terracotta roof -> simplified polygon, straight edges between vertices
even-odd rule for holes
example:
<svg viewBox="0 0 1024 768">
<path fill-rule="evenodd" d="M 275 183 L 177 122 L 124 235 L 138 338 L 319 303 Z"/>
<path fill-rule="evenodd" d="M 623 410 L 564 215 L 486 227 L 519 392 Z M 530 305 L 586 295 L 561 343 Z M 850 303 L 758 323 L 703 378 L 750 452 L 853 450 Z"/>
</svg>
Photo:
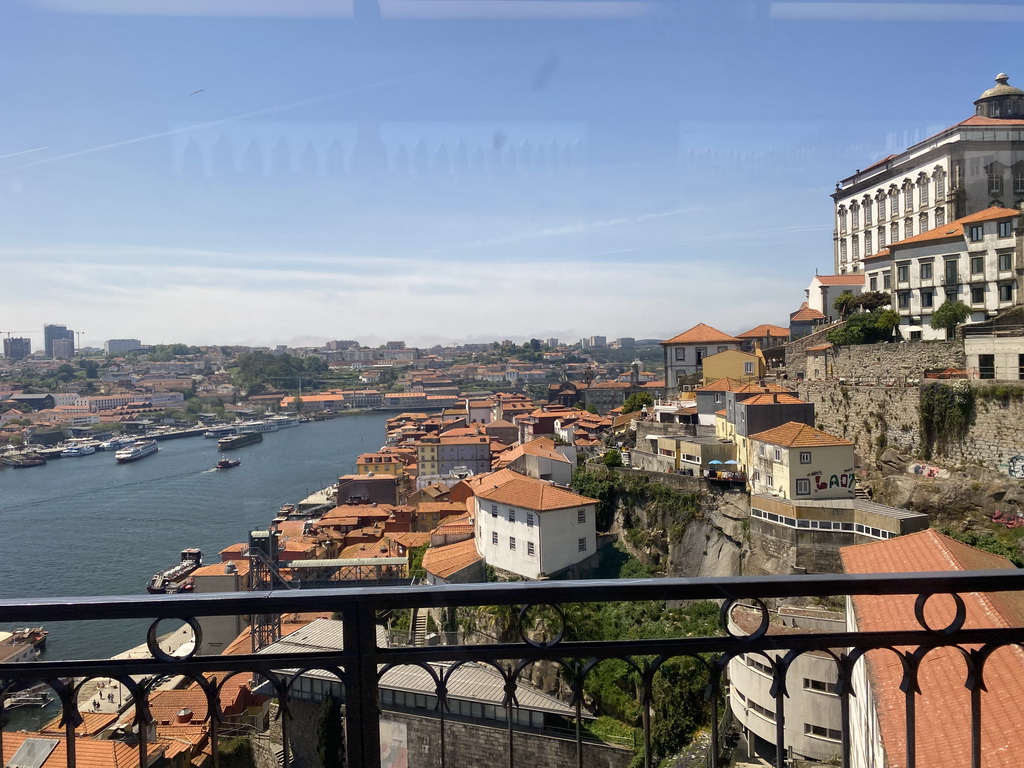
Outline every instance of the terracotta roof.
<svg viewBox="0 0 1024 768">
<path fill-rule="evenodd" d="M 715 412 L 715 415 L 718 416 L 726 417 L 727 416 L 727 412 L 724 408 Z"/>
<path fill-rule="evenodd" d="M 464 541 L 440 547 L 429 547 L 423 555 L 422 565 L 425 570 L 432 574 L 441 578 L 445 578 L 483 559 L 476 550 L 475 540 L 471 538 Z"/>
<path fill-rule="evenodd" d="M 1020 215 L 1017 210 L 993 206 L 976 213 L 953 221 L 947 224 L 891 244 L 889 249 L 926 242 L 960 238 L 964 236 L 964 226 L 974 223 L 1008 218 Z"/>
<path fill-rule="evenodd" d="M 833 345 L 830 342 L 825 344 L 806 348 L 804 352 L 815 352 L 824 351 L 832 348 Z"/>
<path fill-rule="evenodd" d="M 803 447 L 853 446 L 852 442 L 835 436 L 800 422 L 789 422 L 772 429 L 749 436 L 749 439 L 789 448 Z"/>
<path fill-rule="evenodd" d="M 662 345 L 675 344 L 703 343 L 724 342 L 738 342 L 739 340 L 712 327 L 703 323 L 699 323 L 690 329 L 668 340 L 661 342 Z"/>
<path fill-rule="evenodd" d="M 702 392 L 711 392 L 734 391 L 743 386 L 744 382 L 726 377 L 714 381 L 697 388 L 695 391 Z"/>
<path fill-rule="evenodd" d="M 747 383 L 732 391 L 737 394 L 745 394 L 749 393 L 754 394 L 770 393 L 774 392 L 783 393 L 790 393 L 794 390 L 784 386 L 776 384 L 769 384 L 759 385 L 761 384 Z"/>
<path fill-rule="evenodd" d="M 562 463 L 571 463 L 565 456 L 555 450 L 555 441 L 550 438 L 538 438 L 506 451 L 497 460 L 503 467 L 525 455 L 538 456 Z"/>
<path fill-rule="evenodd" d="M 109 768 L 114 765 L 123 768 L 132 768 L 139 765 L 139 755 L 138 748 L 119 741 L 103 740 L 80 736 L 75 739 L 74 748 L 77 768 Z M 17 750 L 27 738 L 40 738 L 32 732 L 19 731 L 17 732 L 5 732 L 3 738 L 3 764 L 7 765 Z M 59 743 L 42 763 L 42 768 L 64 768 L 68 763 L 66 743 L 64 736 L 48 736 L 44 737 L 57 739 Z"/>
<path fill-rule="evenodd" d="M 991 118 L 982 116 L 974 115 L 964 120 L 956 125 L 961 126 L 1020 126 L 1024 125 L 1024 119 Z"/>
<path fill-rule="evenodd" d="M 917 764 L 937 768 L 951 768 L 969 764 L 971 707 L 969 694 L 962 683 L 966 673 L 962 654 L 954 648 L 938 648 L 929 652 L 919 667 L 917 682 L 922 693 L 916 697 Z M 900 573 L 1002 569 L 1014 568 L 1007 560 L 960 543 L 930 529 L 884 541 L 841 548 L 842 561 L 847 573 Z M 1024 653 L 1018 646 L 998 650 L 985 660 L 985 691 L 981 697 L 981 748 L 986 767 L 1015 768 L 1024 762 L 1024 748 L 1018 736 L 1024 727 L 1024 714 L 1019 695 L 1019 681 L 1024 675 Z M 889 652 L 868 652 L 866 659 L 882 737 L 890 767 L 903 768 L 906 744 L 905 699 L 899 688 L 903 676 L 900 658 Z M 915 596 L 890 595 L 884 596 L 861 595 L 851 598 L 859 632 L 920 630 L 914 615 Z M 1021 626 L 1024 619 L 1024 594 L 1017 592 L 961 594 L 966 610 L 964 629 Z M 935 597 L 925 605 L 925 617 L 933 627 L 949 623 L 950 599 Z"/>
<path fill-rule="evenodd" d="M 789 337 L 789 332 L 788 328 L 778 326 L 769 324 L 763 324 L 736 336 L 741 339 L 746 338 L 779 337 Z"/>
<path fill-rule="evenodd" d="M 485 482 L 481 488 L 475 494 L 480 498 L 537 511 L 549 511 L 585 505 L 596 504 L 596 500 L 583 496 L 541 480 L 527 477 L 514 472 L 509 473 L 514 476 L 501 482 L 487 483 L 486 478 L 496 475 L 485 476 Z"/>
<path fill-rule="evenodd" d="M 825 315 L 815 309 L 807 307 L 802 307 L 801 309 L 791 315 L 790 320 L 792 322 L 798 322 L 825 319 Z"/>
<path fill-rule="evenodd" d="M 858 274 L 830 275 L 816 275 L 815 279 L 822 285 L 864 285 L 864 275 L 860 273 Z"/>
<path fill-rule="evenodd" d="M 743 405 L 764 405 L 787 404 L 804 404 L 806 401 L 787 393 L 763 393 L 742 401 Z"/>
</svg>

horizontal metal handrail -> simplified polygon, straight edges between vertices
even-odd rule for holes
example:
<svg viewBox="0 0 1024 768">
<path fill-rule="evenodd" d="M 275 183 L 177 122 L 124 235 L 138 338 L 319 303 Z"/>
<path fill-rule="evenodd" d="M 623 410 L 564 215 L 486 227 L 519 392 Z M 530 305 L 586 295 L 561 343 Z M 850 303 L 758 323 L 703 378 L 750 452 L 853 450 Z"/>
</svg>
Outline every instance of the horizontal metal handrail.
<svg viewBox="0 0 1024 768">
<path fill-rule="evenodd" d="M 940 646 L 993 647 L 1024 643 L 1024 627 L 962 628 L 958 625 L 939 631 L 921 624 L 918 628 L 881 631 L 788 631 L 783 634 L 766 633 L 767 625 L 749 635 L 735 635 L 723 624 L 720 635 L 642 639 L 572 640 L 530 641 L 524 633 L 518 641 L 415 647 L 377 647 L 375 630 L 379 611 L 430 607 L 517 606 L 522 620 L 528 606 L 553 606 L 565 627 L 564 606 L 585 603 L 712 600 L 724 603 L 723 618 L 742 600 L 761 605 L 767 618 L 766 600 L 799 597 L 841 597 L 853 595 L 916 595 L 920 607 L 927 595 L 1024 591 L 1024 570 L 847 575 L 827 574 L 761 577 L 564 581 L 398 587 L 357 587 L 200 595 L 128 596 L 0 601 L 0 622 L 34 625 L 55 621 L 151 619 L 150 639 L 159 620 L 182 620 L 197 628 L 199 617 L 286 614 L 329 610 L 341 615 L 345 650 L 322 650 L 298 654 L 266 651 L 256 654 L 119 659 L 43 660 L 27 664 L 0 664 L 0 679 L 57 681 L 65 678 L 113 677 L 123 681 L 167 674 L 188 675 L 207 681 L 235 672 L 253 672 L 277 681 L 278 690 L 288 692 L 288 670 L 321 669 L 337 673 L 345 689 L 346 746 L 350 765 L 379 766 L 379 712 L 377 699 L 378 671 L 391 665 L 438 665 L 478 662 L 499 666 L 513 683 L 527 666 L 539 661 L 554 661 L 585 676 L 597 661 L 628 658 L 645 681 L 645 739 L 649 739 L 650 684 L 663 662 L 676 657 L 714 658 L 711 697 L 716 727 L 723 672 L 727 660 L 743 654 L 796 653 L 857 649 L 849 658 L 841 653 L 836 664 L 852 665 L 862 652 L 873 649 L 916 648 L 921 653 Z M 68 739 L 74 732 L 75 700 L 66 692 L 62 695 Z M 213 733 L 218 727 L 215 684 L 206 688 Z M 790 661 L 779 658 L 776 672 L 784 682 Z M 582 678 L 573 683 L 578 716 Z M 134 691 L 145 703 L 149 688 L 140 684 Z M 843 756 L 849 758 L 848 734 L 844 733 Z M 577 736 L 579 761 L 582 765 L 583 740 Z M 439 683 L 437 699 L 443 701 L 445 688 Z M 650 765 L 650 741 L 644 752 Z M 505 703 L 511 713 L 515 698 Z"/>
</svg>

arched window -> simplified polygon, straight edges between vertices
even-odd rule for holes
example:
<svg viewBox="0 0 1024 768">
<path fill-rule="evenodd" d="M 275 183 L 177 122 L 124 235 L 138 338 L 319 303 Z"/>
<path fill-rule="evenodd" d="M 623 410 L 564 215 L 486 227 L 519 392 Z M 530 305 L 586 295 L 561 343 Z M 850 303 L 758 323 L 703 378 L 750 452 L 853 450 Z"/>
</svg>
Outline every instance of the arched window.
<svg viewBox="0 0 1024 768">
<path fill-rule="evenodd" d="M 929 192 L 930 190 L 928 177 L 923 174 L 919 178 L 918 182 L 919 194 L 919 202 L 922 207 L 929 205 Z"/>
<path fill-rule="evenodd" d="M 886 212 L 886 197 L 883 192 L 879 192 L 877 199 L 877 215 L 880 222 L 885 218 Z"/>
<path fill-rule="evenodd" d="M 899 223 L 895 221 L 890 224 L 890 242 L 897 242 L 899 239 Z"/>
<path fill-rule="evenodd" d="M 847 228 L 847 210 L 845 206 L 840 206 L 838 213 L 838 227 L 840 232 L 845 232 Z"/>
<path fill-rule="evenodd" d="M 945 189 L 946 177 L 945 173 L 941 168 L 935 171 L 934 177 L 936 188 L 936 195 L 937 201 L 942 201 L 946 193 Z"/>
<path fill-rule="evenodd" d="M 913 185 L 908 178 L 904 183 L 903 187 L 904 201 L 904 205 L 905 211 L 911 211 L 913 208 Z"/>
<path fill-rule="evenodd" d="M 921 233 L 925 232 L 929 230 L 929 225 L 928 212 L 926 211 L 919 214 L 918 228 L 918 232 Z"/>
<path fill-rule="evenodd" d="M 945 212 L 944 208 L 940 207 L 935 210 L 935 227 L 939 227 L 945 225 Z"/>
<path fill-rule="evenodd" d="M 1013 166 L 1013 176 L 1014 194 L 1024 194 L 1024 162 L 1019 162 Z"/>
<path fill-rule="evenodd" d="M 997 163 L 992 163 L 986 169 L 988 189 L 989 193 L 993 195 L 1001 194 L 1003 190 L 1003 177 L 1001 164 Z"/>
<path fill-rule="evenodd" d="M 853 200 L 850 210 L 851 212 L 852 226 L 855 230 L 859 228 L 860 208 L 857 202 Z"/>
<path fill-rule="evenodd" d="M 914 225 L 913 218 L 908 216 L 905 220 L 904 225 L 904 238 L 908 238 L 913 237 L 914 233 Z"/>
<path fill-rule="evenodd" d="M 890 215 L 894 217 L 899 215 L 899 194 L 897 189 L 894 186 L 890 191 L 889 195 L 890 205 Z"/>
</svg>

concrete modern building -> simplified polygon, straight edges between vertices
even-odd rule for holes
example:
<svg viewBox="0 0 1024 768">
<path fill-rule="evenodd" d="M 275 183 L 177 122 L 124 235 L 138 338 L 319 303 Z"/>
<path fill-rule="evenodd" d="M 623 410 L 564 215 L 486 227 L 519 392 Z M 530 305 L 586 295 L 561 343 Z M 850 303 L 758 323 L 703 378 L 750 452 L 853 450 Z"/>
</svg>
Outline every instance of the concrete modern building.
<svg viewBox="0 0 1024 768">
<path fill-rule="evenodd" d="M 142 346 L 141 341 L 137 339 L 111 339 L 104 342 L 104 352 L 109 355 L 122 355 L 132 351 L 141 350 Z"/>
<path fill-rule="evenodd" d="M 31 343 L 29 338 L 21 337 L 9 337 L 3 340 L 3 345 L 4 357 L 11 361 L 21 360 L 31 355 Z"/>
<path fill-rule="evenodd" d="M 58 341 L 68 341 L 70 344 L 70 349 L 66 346 L 62 347 L 59 351 L 65 353 L 60 356 L 69 358 L 74 356 L 74 332 L 63 325 L 48 324 L 44 326 L 44 348 L 47 358 L 55 359 L 55 349 L 54 344 Z"/>
<path fill-rule="evenodd" d="M 985 90 L 975 102 L 974 115 L 900 152 L 892 155 L 838 182 L 834 194 L 834 262 L 836 275 L 864 271 L 864 260 L 885 249 L 890 244 L 925 232 L 993 206 L 1017 209 L 1024 200 L 1024 91 L 1010 85 L 1008 75 L 998 74 L 995 87 Z"/>
</svg>

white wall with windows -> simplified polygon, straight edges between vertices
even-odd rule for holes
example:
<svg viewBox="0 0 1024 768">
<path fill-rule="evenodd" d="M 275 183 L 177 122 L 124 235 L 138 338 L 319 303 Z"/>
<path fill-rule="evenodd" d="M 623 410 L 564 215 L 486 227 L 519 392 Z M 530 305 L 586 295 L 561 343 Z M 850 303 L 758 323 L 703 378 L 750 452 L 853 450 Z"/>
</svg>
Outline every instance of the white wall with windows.
<svg viewBox="0 0 1024 768">
<path fill-rule="evenodd" d="M 531 579 L 545 578 L 589 558 L 596 550 L 596 505 L 589 504 L 563 509 L 539 511 L 496 502 L 478 496 L 474 499 L 476 511 L 475 522 L 477 551 L 489 565 Z"/>
</svg>

